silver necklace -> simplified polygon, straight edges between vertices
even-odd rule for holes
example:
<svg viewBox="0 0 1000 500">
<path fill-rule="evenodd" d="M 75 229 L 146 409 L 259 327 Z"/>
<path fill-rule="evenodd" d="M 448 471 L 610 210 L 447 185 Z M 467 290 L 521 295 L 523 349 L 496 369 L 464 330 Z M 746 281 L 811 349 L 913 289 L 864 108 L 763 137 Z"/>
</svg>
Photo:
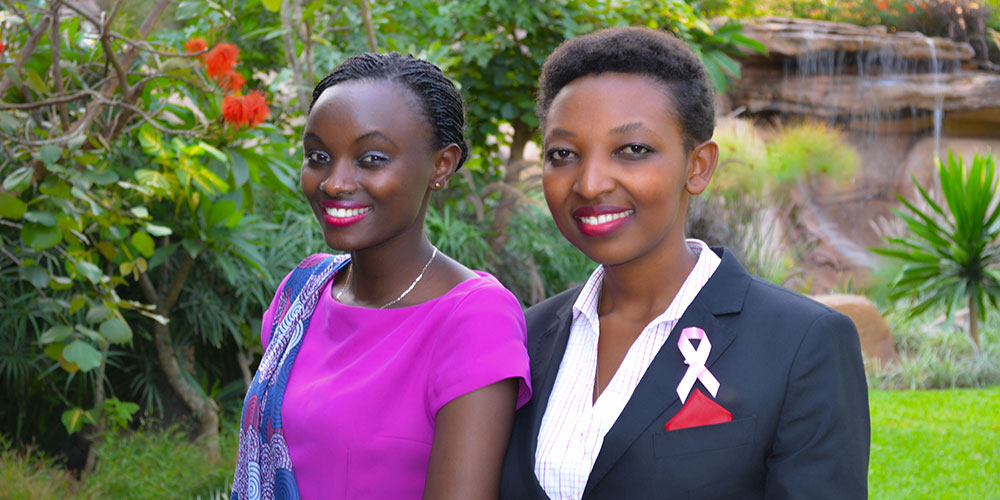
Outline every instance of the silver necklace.
<svg viewBox="0 0 1000 500">
<path fill-rule="evenodd" d="M 418 275 L 408 288 L 401 293 L 397 298 L 379 307 L 379 309 L 385 309 L 397 303 L 410 293 L 423 277 L 425 272 L 438 253 L 437 247 L 433 247 L 432 257 L 427 261 Z M 344 285 L 334 298 L 339 302 L 342 294 L 349 286 L 352 274 L 353 265 L 352 263 L 348 269 L 348 273 Z"/>
</svg>

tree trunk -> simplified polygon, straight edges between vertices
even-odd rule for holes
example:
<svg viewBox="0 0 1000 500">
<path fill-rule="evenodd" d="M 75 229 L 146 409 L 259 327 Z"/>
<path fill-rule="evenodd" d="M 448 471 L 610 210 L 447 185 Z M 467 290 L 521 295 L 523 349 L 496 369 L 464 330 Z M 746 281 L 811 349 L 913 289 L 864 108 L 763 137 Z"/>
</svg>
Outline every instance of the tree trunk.
<svg viewBox="0 0 1000 500">
<path fill-rule="evenodd" d="M 160 366 L 170 386 L 190 410 L 199 424 L 198 439 L 203 441 L 211 460 L 220 459 L 220 446 L 218 438 L 219 408 L 217 403 L 202 392 L 200 388 L 189 383 L 175 352 L 170 326 L 156 322 L 153 329 L 155 345 Z M 185 252 L 181 263 L 166 293 L 157 292 L 147 274 L 141 274 L 141 284 L 147 299 L 155 303 L 157 307 L 157 313 L 168 318 L 195 260 L 191 255 Z"/>
<path fill-rule="evenodd" d="M 981 352 L 981 348 L 978 330 L 978 314 L 974 295 L 970 295 L 968 299 L 969 307 L 969 333 L 977 352 Z"/>
<path fill-rule="evenodd" d="M 155 323 L 154 328 L 154 336 L 158 360 L 170 386 L 190 410 L 198 422 L 199 426 L 198 439 L 203 439 L 212 459 L 218 459 L 220 453 L 218 439 L 219 408 L 216 402 L 202 394 L 200 388 L 195 387 L 188 383 L 174 350 L 169 326 Z"/>
<path fill-rule="evenodd" d="M 101 351 L 101 362 L 97 371 L 95 384 L 94 407 L 98 412 L 97 421 L 89 437 L 90 442 L 84 467 L 81 473 L 81 478 L 88 478 L 93 471 L 96 464 L 96 449 L 100 444 L 106 428 L 103 407 L 105 399 L 105 394 L 103 384 L 105 374 L 107 355 L 109 349 L 109 345 L 104 345 Z"/>
<path fill-rule="evenodd" d="M 497 255 L 501 254 L 506 242 L 506 235 L 509 224 L 520 197 L 520 175 L 524 167 L 524 150 L 531 137 L 532 129 L 526 124 L 520 121 L 512 122 L 514 130 L 510 148 L 510 155 L 505 167 L 505 173 L 503 181 L 505 188 L 501 190 L 501 196 L 491 226 L 491 230 L 494 237 L 490 247 Z"/>
</svg>

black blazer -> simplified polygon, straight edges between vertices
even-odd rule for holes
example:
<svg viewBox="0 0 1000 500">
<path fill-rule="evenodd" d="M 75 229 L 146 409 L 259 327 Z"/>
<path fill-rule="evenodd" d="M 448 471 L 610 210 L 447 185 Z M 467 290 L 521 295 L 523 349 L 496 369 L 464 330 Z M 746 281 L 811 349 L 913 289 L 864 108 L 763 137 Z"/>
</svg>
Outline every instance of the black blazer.
<svg viewBox="0 0 1000 500">
<path fill-rule="evenodd" d="M 858 336 L 852 320 L 834 310 L 747 273 L 728 251 L 713 248 L 722 258 L 721 264 L 675 326 L 676 331 L 692 326 L 703 328 L 713 344 L 707 366 L 722 384 L 714 400 L 732 413 L 732 422 L 670 431 L 663 426 L 682 408 L 675 389 L 687 369 L 673 334 L 656 355 L 617 421 L 606 436 L 586 486 L 583 499 L 709 498 L 730 499 L 866 499 L 870 428 L 867 389 Z M 539 429 L 569 337 L 573 304 L 582 287 L 576 287 L 533 306 L 526 312 L 533 398 L 516 413 L 512 438 L 503 464 L 501 499 L 548 499 L 534 475 L 534 459 Z M 694 386 L 711 397 L 700 381 Z"/>
</svg>

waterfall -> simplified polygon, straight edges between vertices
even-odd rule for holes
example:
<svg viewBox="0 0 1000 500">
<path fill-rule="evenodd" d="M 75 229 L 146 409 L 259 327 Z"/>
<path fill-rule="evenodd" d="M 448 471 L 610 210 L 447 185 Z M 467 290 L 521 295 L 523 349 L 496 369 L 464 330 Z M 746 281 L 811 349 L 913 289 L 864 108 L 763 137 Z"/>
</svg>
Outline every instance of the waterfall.
<svg viewBox="0 0 1000 500">
<path fill-rule="evenodd" d="M 934 148 L 934 155 L 935 161 L 940 161 L 940 145 L 942 129 L 943 113 L 943 97 L 940 87 L 939 76 L 939 67 L 937 59 L 936 48 L 933 37 L 926 36 L 925 40 L 929 47 L 931 58 L 931 65 L 930 70 L 932 81 L 932 88 L 934 93 L 933 126 Z"/>
</svg>

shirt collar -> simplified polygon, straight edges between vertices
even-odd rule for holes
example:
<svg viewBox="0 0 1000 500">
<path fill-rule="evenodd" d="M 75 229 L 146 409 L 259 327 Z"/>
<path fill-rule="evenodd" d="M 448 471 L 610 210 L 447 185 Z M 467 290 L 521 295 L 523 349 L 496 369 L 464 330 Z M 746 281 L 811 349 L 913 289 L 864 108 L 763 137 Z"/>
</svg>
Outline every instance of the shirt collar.
<svg viewBox="0 0 1000 500">
<path fill-rule="evenodd" d="M 579 321 L 579 317 L 583 315 L 596 328 L 599 323 L 597 308 L 605 272 L 603 266 L 599 265 L 590 275 L 573 305 L 573 322 Z M 687 247 L 698 255 L 698 259 L 690 274 L 685 278 L 685 282 L 690 279 L 692 275 L 701 275 L 710 276 L 721 262 L 721 258 L 702 240 L 691 238 L 685 240 Z M 649 324 L 678 320 L 689 304 L 685 304 L 683 308 L 673 308 L 669 306 Z M 698 274 L 694 271 L 704 271 Z M 701 283 L 699 289 L 705 284 Z"/>
</svg>

